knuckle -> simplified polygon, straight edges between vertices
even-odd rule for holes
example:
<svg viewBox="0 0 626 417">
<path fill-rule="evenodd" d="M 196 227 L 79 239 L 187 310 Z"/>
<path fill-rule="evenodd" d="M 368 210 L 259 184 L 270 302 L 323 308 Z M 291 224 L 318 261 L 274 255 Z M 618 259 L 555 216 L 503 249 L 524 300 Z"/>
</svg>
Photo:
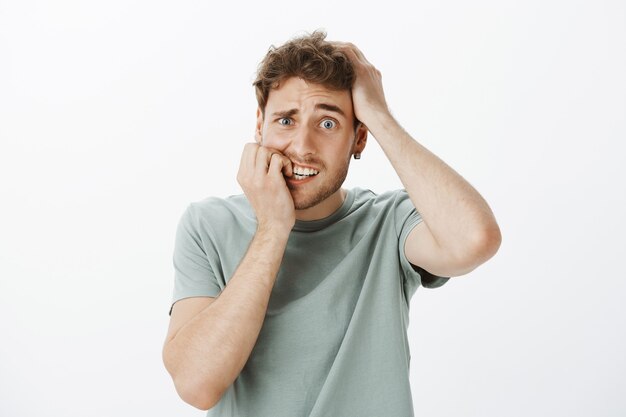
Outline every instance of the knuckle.
<svg viewBox="0 0 626 417">
<path fill-rule="evenodd" d="M 258 155 L 265 158 L 268 158 L 269 154 L 269 153 L 268 149 L 264 147 L 260 147 L 257 154 Z"/>
<path fill-rule="evenodd" d="M 246 144 L 244 147 L 244 152 L 246 153 L 250 153 L 255 152 L 255 151 L 258 146 L 256 143 L 246 143 Z"/>
</svg>

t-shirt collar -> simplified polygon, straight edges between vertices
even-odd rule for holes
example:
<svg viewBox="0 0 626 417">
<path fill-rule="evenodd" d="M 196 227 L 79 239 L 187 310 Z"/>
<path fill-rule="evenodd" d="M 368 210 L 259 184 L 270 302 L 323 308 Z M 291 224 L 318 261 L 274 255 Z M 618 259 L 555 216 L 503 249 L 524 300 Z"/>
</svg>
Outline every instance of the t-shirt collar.
<svg viewBox="0 0 626 417">
<path fill-rule="evenodd" d="M 355 196 L 354 189 L 349 189 L 341 206 L 327 217 L 320 219 L 307 221 L 301 220 L 296 220 L 295 224 L 292 230 L 299 232 L 309 232 L 318 231 L 336 222 L 345 216 L 349 211 L 354 201 Z"/>
</svg>

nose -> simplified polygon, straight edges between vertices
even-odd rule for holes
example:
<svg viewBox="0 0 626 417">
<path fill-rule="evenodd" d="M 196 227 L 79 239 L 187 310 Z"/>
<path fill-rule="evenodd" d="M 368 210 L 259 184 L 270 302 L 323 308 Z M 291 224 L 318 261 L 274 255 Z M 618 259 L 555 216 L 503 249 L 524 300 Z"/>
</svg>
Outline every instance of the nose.
<svg viewBox="0 0 626 417">
<path fill-rule="evenodd" d="M 289 146 L 289 151 L 294 154 L 300 156 L 305 156 L 315 154 L 316 151 L 314 133 L 310 127 L 306 124 L 302 124 L 294 133 L 291 139 Z"/>
</svg>

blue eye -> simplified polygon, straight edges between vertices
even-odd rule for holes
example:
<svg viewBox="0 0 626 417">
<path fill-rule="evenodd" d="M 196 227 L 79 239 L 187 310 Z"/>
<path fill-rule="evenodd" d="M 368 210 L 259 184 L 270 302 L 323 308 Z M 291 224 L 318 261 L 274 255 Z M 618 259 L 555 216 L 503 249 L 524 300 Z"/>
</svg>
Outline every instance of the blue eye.
<svg viewBox="0 0 626 417">
<path fill-rule="evenodd" d="M 329 119 L 324 119 L 326 120 L 322 121 L 321 126 L 322 126 L 326 129 L 331 129 L 336 126 L 336 124 L 333 120 Z"/>
<path fill-rule="evenodd" d="M 291 119 L 287 118 L 281 118 L 278 120 L 279 124 L 287 126 L 287 125 L 291 125 Z"/>
</svg>

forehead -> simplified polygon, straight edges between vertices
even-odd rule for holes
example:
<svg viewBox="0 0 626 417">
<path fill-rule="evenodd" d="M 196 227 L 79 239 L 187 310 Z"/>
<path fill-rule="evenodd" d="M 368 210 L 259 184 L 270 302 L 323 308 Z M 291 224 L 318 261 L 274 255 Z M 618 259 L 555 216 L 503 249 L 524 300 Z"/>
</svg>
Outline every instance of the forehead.
<svg viewBox="0 0 626 417">
<path fill-rule="evenodd" d="M 281 82 L 278 88 L 272 89 L 269 94 L 266 107 L 272 110 L 282 110 L 299 109 L 303 111 L 312 110 L 315 108 L 315 104 L 320 103 L 332 104 L 341 108 L 347 116 L 351 116 L 353 112 L 351 94 L 349 90 L 332 90 L 320 84 L 308 83 L 301 78 L 291 77 Z"/>
</svg>

